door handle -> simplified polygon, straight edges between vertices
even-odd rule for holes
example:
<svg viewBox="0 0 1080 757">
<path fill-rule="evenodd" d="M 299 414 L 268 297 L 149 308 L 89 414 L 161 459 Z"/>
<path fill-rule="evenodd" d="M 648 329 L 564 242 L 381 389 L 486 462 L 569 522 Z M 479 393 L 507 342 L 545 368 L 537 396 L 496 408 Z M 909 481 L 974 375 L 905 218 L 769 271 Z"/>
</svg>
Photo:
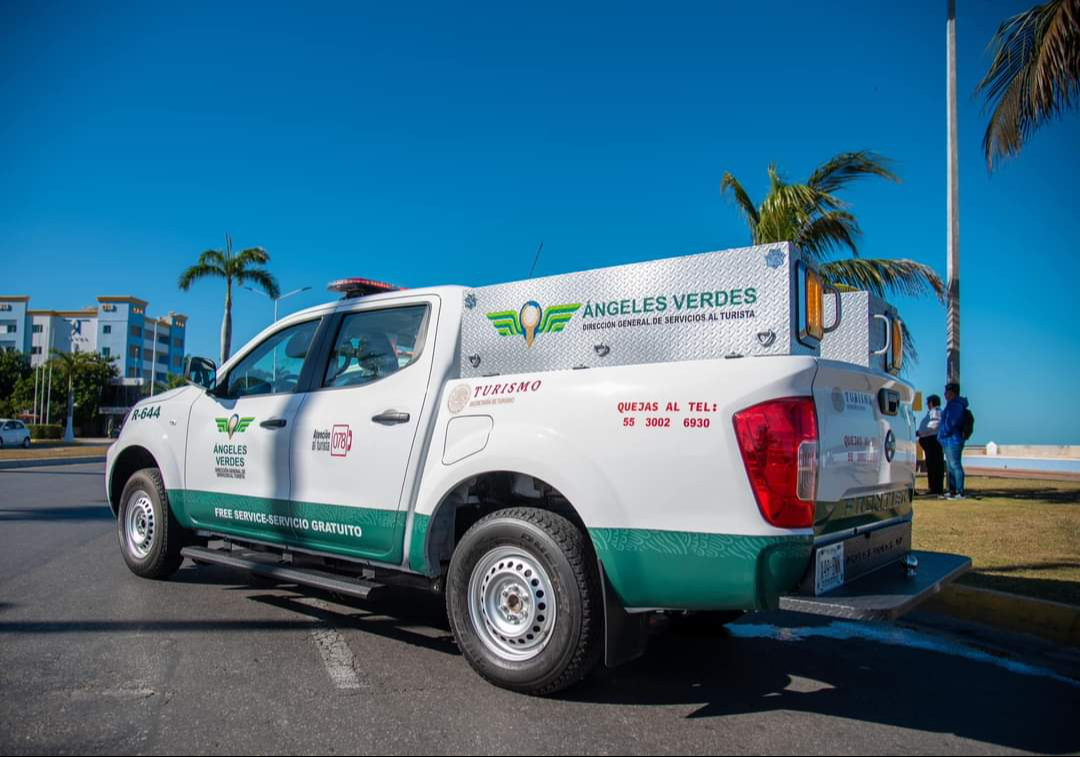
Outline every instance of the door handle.
<svg viewBox="0 0 1080 757">
<path fill-rule="evenodd" d="M 282 418 L 273 418 L 260 423 L 261 427 L 269 429 L 277 429 L 285 427 L 287 424 L 287 420 Z"/>
<path fill-rule="evenodd" d="M 407 423 L 410 419 L 410 413 L 391 410 L 387 410 L 371 418 L 373 422 L 387 425 Z"/>
</svg>

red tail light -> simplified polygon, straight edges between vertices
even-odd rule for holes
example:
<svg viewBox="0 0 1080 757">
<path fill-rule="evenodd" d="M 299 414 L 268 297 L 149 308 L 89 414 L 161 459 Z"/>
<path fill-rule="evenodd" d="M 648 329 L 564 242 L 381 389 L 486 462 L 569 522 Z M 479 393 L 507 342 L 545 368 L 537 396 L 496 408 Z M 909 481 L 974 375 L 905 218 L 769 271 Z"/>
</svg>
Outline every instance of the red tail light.
<svg viewBox="0 0 1080 757">
<path fill-rule="evenodd" d="M 811 528 L 814 523 L 818 460 L 818 435 L 814 402 L 811 397 L 776 399 L 746 409 L 734 414 L 735 431 L 751 485 L 761 513 L 770 524 L 783 528 Z"/>
</svg>

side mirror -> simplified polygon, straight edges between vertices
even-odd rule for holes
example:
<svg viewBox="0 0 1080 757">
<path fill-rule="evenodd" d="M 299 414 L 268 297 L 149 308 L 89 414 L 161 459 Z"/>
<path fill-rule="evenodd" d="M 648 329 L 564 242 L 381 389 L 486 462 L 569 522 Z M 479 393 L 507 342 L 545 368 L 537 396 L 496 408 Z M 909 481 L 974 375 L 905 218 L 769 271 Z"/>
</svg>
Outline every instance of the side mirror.
<svg viewBox="0 0 1080 757">
<path fill-rule="evenodd" d="M 213 360 L 201 357 L 189 356 L 184 361 L 184 377 L 190 383 L 201 387 L 207 391 L 212 391 L 216 386 L 216 377 L 217 366 Z"/>
</svg>

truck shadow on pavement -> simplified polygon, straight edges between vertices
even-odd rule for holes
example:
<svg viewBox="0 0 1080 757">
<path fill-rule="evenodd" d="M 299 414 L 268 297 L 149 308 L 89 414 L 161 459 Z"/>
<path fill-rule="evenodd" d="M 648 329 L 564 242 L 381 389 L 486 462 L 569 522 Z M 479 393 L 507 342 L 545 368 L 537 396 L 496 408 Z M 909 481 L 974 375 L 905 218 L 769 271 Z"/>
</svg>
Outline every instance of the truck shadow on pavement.
<svg viewBox="0 0 1080 757">
<path fill-rule="evenodd" d="M 305 590 L 305 596 L 263 595 L 250 597 L 254 601 L 303 615 L 318 623 L 339 628 L 352 628 L 368 633 L 406 643 L 410 645 L 454 655 L 460 654 L 448 626 L 444 628 L 430 622 L 437 619 L 428 614 L 422 619 L 403 618 L 399 613 L 389 614 L 381 603 L 368 603 L 366 610 L 353 606 L 347 615 L 338 610 L 312 606 L 299 600 L 312 596 Z M 327 601 L 337 603 L 355 601 L 329 597 Z"/>
<path fill-rule="evenodd" d="M 865 636 L 858 635 L 860 625 L 794 615 L 768 614 L 743 620 L 745 631 L 674 631 L 652 638 L 648 654 L 631 664 L 596 675 L 582 686 L 564 693 L 566 700 L 627 705 L 699 705 L 687 718 L 713 718 L 750 713 L 799 712 L 955 736 L 1015 749 L 1047 753 L 1073 753 L 1080 747 L 1080 731 L 1073 720 L 1080 703 L 1080 683 L 1011 661 L 996 661 L 988 655 L 945 638 L 887 626 L 881 635 L 871 626 Z M 868 741 L 867 752 L 890 748 L 886 743 L 874 748 Z M 829 632 L 838 625 L 845 631 L 834 635 Z"/>
<path fill-rule="evenodd" d="M 1054 754 L 1080 751 L 1080 730 L 1075 727 L 1075 713 L 1080 707 L 1080 682 L 1010 658 L 997 657 L 947 636 L 889 625 L 848 623 L 785 613 L 766 613 L 748 616 L 734 628 L 660 626 L 643 658 L 613 670 L 599 668 L 586 681 L 554 697 L 571 708 L 579 704 L 684 706 L 691 710 L 678 716 L 694 720 L 749 714 L 802 713 L 958 737 L 1014 749 Z M 400 590 L 374 601 L 364 601 L 263 581 L 250 582 L 233 571 L 204 568 L 180 573 L 190 582 L 232 584 L 237 590 L 268 589 L 248 598 L 308 618 L 302 622 L 349 628 L 452 655 L 460 655 L 451 635 L 442 598 L 420 591 Z M 867 751 L 890 751 L 895 745 L 896 733 L 867 730 Z M 871 743 L 876 734 L 886 741 L 875 747 Z M 792 739 L 798 740 L 800 729 L 792 726 Z"/>
<path fill-rule="evenodd" d="M 0 508 L 0 522 L 28 521 L 100 521 L 113 520 L 114 516 L 108 507 L 103 503 L 92 505 L 85 505 L 70 507 L 12 508 Z"/>
</svg>

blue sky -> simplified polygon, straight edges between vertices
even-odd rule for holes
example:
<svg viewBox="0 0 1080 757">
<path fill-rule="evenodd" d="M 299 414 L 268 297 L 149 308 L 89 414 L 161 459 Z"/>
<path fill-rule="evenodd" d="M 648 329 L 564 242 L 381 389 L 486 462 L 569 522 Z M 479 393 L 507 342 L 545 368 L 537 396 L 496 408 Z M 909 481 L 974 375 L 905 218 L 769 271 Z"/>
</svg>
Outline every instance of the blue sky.
<svg viewBox="0 0 1080 757">
<path fill-rule="evenodd" d="M 546 243 L 537 273 L 547 274 L 741 245 L 749 236 L 731 202 L 719 194 L 720 175 L 729 169 L 759 198 L 771 160 L 794 180 L 837 152 L 867 148 L 893 158 L 903 183 L 866 182 L 847 194 L 864 227 L 864 256 L 913 257 L 945 271 L 945 1 L 926 2 L 581 4 L 513 5 L 230 3 L 4 3 L 0 28 L 0 257 L 0 291 L 31 295 L 34 307 L 83 307 L 100 294 L 132 294 L 151 301 L 151 314 L 174 310 L 190 314 L 189 351 L 216 356 L 224 285 L 207 281 L 182 294 L 174 283 L 181 270 L 230 231 L 238 246 L 265 246 L 283 290 L 315 288 L 282 304 L 285 312 L 326 300 L 325 282 L 344 275 L 366 275 L 412 286 L 445 283 L 482 284 L 525 277 L 538 242 Z M 989 177 L 979 151 L 984 120 L 972 91 L 988 63 L 986 45 L 1001 20 L 1027 6 L 1026 2 L 958 0 L 964 389 L 978 418 L 976 440 L 1021 443 L 1079 443 L 1080 414 L 1073 389 L 1080 366 L 1075 242 L 1078 112 L 1037 133 L 1022 155 Z M 931 301 L 899 301 L 923 355 L 910 377 L 920 388 L 939 391 L 944 375 L 944 309 Z M 273 309 L 267 298 L 241 290 L 235 298 L 235 345 L 267 325 Z"/>
</svg>

